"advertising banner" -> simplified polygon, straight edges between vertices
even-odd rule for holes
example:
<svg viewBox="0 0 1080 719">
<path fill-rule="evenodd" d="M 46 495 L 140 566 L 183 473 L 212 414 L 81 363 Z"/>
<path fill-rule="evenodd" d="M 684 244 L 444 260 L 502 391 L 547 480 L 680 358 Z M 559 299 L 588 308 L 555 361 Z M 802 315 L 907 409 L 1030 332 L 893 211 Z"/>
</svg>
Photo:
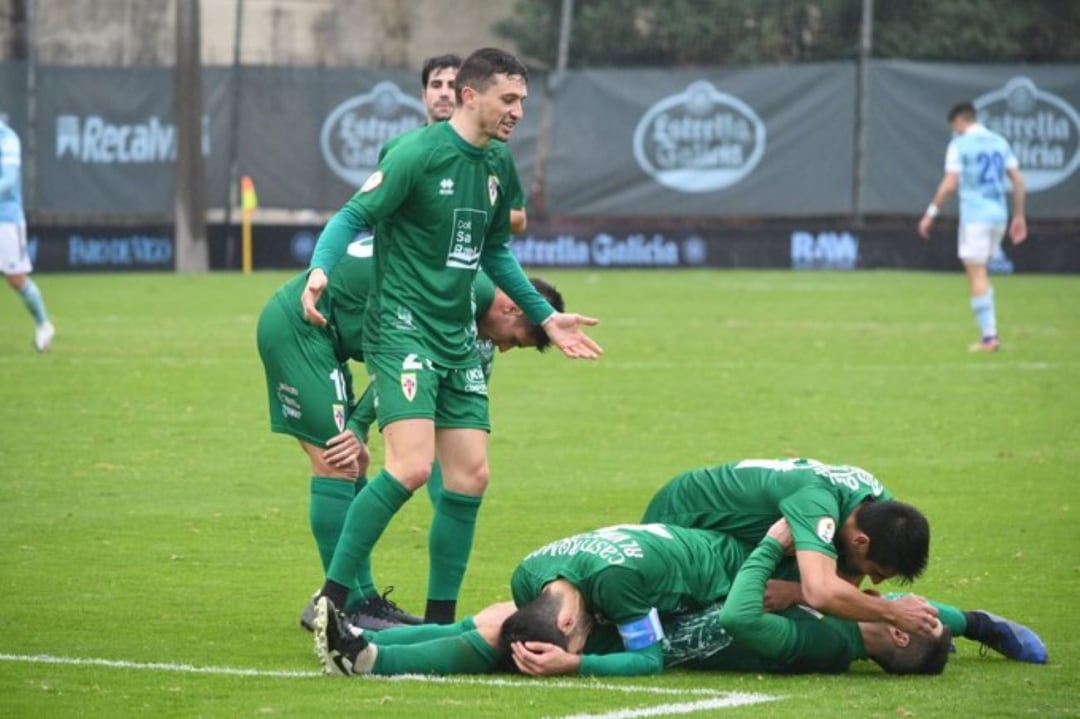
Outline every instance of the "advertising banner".
<svg viewBox="0 0 1080 719">
<path fill-rule="evenodd" d="M 141 271 L 174 271 L 175 265 L 173 227 L 169 225 L 149 225 L 140 227 L 118 226 L 98 226 L 91 228 L 68 226 L 28 227 L 28 251 L 36 272 L 118 272 Z"/>
<path fill-rule="evenodd" d="M 729 69 L 671 70 L 594 70 L 571 73 L 558 87 L 545 190 L 549 212 L 562 216 L 760 216 L 845 214 L 851 211 L 854 116 L 854 65 L 839 63 Z"/>
</svg>

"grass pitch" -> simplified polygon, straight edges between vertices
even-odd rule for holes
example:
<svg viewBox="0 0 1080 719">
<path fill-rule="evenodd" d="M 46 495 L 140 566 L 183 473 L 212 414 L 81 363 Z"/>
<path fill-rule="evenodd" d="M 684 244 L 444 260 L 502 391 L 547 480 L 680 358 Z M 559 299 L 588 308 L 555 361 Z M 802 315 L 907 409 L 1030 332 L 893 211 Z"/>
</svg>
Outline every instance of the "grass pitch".
<svg viewBox="0 0 1080 719">
<path fill-rule="evenodd" d="M 492 717 L 637 716 L 800 717 L 1080 717 L 1080 634 L 1073 615 L 1080 578 L 1080 488 L 1074 475 L 1080 461 L 1080 281 L 1073 277 L 1013 276 L 995 279 L 1004 350 L 988 356 L 965 352 L 976 336 L 959 273 L 617 272 L 542 272 L 562 288 L 570 307 L 602 319 L 594 334 L 607 351 L 601 362 L 583 363 L 523 350 L 498 357 L 492 387 L 491 480 L 460 605 L 463 613 L 508 597 L 508 578 L 520 556 L 551 539 L 607 524 L 637 520 L 653 490 L 682 469 L 748 457 L 803 456 L 867 467 L 897 495 L 928 513 L 933 530 L 931 566 L 915 590 L 965 608 L 988 608 L 1036 628 L 1049 645 L 1050 665 L 1034 666 L 1005 661 L 962 639 L 943 677 L 897 679 L 866 665 L 843 677 L 778 677 L 671 672 L 659 677 L 594 681 L 578 679 L 335 680 L 318 676 L 309 636 L 295 625 L 300 608 L 322 579 L 307 527 L 307 462 L 292 442 L 267 430 L 265 391 L 253 336 L 261 305 L 287 274 L 37 276 L 59 333 L 52 352 L 38 357 L 31 347 L 32 323 L 12 292 L 0 293 L 0 331 L 2 491 L 0 495 L 0 714 L 7 716 L 267 716 Z M 397 587 L 392 597 L 416 612 L 423 607 L 429 507 L 421 494 L 396 518 L 375 553 L 376 581 Z"/>
</svg>

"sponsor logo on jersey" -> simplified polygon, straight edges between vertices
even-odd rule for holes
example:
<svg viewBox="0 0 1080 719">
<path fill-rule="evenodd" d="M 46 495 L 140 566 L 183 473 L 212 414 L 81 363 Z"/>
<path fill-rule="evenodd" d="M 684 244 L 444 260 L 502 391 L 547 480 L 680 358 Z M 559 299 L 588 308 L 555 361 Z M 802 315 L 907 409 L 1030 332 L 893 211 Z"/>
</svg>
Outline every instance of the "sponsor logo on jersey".
<svg viewBox="0 0 1080 719">
<path fill-rule="evenodd" d="M 1010 80 L 1001 88 L 978 97 L 974 101 L 980 121 L 989 129 L 1001 135 L 1009 141 L 1017 158 L 1029 192 L 1042 191 L 1064 182 L 1080 165 L 1080 115 L 1075 107 L 1057 95 L 1040 89 L 1028 77 L 1017 77 Z"/>
<path fill-rule="evenodd" d="M 488 184 L 489 198 L 492 205 L 495 205 L 498 197 L 499 186 L 499 180 L 497 176 L 493 174 L 488 176 Z"/>
<path fill-rule="evenodd" d="M 816 531 L 817 536 L 825 543 L 831 543 L 835 534 L 835 521 L 830 517 L 823 517 L 818 520 Z"/>
<path fill-rule="evenodd" d="M 464 391 L 470 393 L 485 395 L 487 394 L 487 388 L 484 373 L 481 367 L 471 367 L 465 370 L 465 382 Z"/>
<path fill-rule="evenodd" d="M 664 98 L 655 104 L 645 113 L 636 126 L 633 139 L 634 156 L 641 169 L 665 187 L 684 193 L 698 193 L 719 190 L 738 183 L 755 169 L 764 154 L 766 143 L 766 129 L 764 123 L 753 109 L 736 97 L 719 91 L 708 81 L 700 80 L 690 84 L 684 92 Z"/>
<path fill-rule="evenodd" d="M 450 178 L 443 178 L 439 184 L 439 194 L 443 196 L 452 196 L 454 191 L 454 181 Z"/>
<path fill-rule="evenodd" d="M 399 329 L 408 330 L 415 330 L 413 316 L 410 310 L 403 306 L 398 306 L 395 319 L 395 327 Z M 420 367 L 410 367 L 406 366 L 402 369 L 417 369 Z M 416 355 L 408 355 L 413 358 Z"/>
<path fill-rule="evenodd" d="M 414 400 L 417 390 L 418 385 L 417 380 L 416 373 L 411 372 L 409 373 L 402 373 L 400 376 L 400 383 L 403 395 L 410 403 Z"/>
<path fill-rule="evenodd" d="M 171 163 L 176 159 L 177 132 L 174 124 L 164 122 L 156 116 L 149 117 L 144 122 L 124 123 L 113 123 L 98 115 L 85 115 L 62 114 L 55 118 L 55 155 L 57 159 L 69 159 L 86 164 L 142 164 Z M 201 144 L 203 157 L 208 157 L 210 153 L 209 115 L 203 115 Z"/>
<path fill-rule="evenodd" d="M 341 103 L 330 112 L 323 123 L 320 134 L 320 148 L 324 161 L 338 177 L 353 186 L 359 186 L 377 167 L 379 151 L 385 141 L 426 123 L 426 110 L 421 100 L 405 93 L 393 82 L 379 82 L 367 93 L 351 97 Z"/>
<path fill-rule="evenodd" d="M 456 208 L 453 215 L 453 231 L 446 266 L 461 269 L 476 270 L 479 266 L 479 260 L 483 245 L 483 240 L 486 223 L 486 212 L 467 208 Z"/>
<path fill-rule="evenodd" d="M 346 417 L 345 408 L 344 404 L 332 404 L 333 417 L 338 430 L 340 432 L 344 430 Z"/>
</svg>

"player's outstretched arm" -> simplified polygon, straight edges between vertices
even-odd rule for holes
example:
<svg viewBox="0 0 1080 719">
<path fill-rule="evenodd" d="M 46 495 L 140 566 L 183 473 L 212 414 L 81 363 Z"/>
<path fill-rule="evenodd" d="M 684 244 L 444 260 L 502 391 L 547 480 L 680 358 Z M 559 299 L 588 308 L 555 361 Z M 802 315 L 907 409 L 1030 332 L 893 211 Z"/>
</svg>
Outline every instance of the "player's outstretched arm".
<svg viewBox="0 0 1080 719">
<path fill-rule="evenodd" d="M 598 320 L 594 318 L 572 313 L 555 313 L 542 324 L 543 328 L 555 345 L 569 358 L 596 359 L 603 354 L 602 348 L 581 329 L 586 326 L 594 326 L 598 324 Z"/>
</svg>

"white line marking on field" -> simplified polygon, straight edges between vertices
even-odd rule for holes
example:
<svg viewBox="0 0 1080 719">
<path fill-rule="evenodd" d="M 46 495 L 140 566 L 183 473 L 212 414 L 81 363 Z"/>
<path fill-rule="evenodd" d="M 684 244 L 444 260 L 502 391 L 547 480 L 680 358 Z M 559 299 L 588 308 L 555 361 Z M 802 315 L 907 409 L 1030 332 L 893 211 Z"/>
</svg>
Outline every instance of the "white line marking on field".
<svg viewBox="0 0 1080 719">
<path fill-rule="evenodd" d="M 734 693 L 723 696 L 690 702 L 664 704 L 646 707 L 621 709 L 601 714 L 578 714 L 562 716 L 558 719 L 637 719 L 643 717 L 650 717 L 671 715 L 688 714 L 715 709 L 739 707 L 773 701 L 780 697 L 763 695 Z"/>
<path fill-rule="evenodd" d="M 112 668 L 163 671 L 181 673 L 288 678 L 308 678 L 321 676 L 321 672 L 311 671 L 279 670 L 265 670 L 223 667 L 200 667 L 192 665 L 173 663 L 143 663 L 119 660 L 111 660 L 95 658 L 60 657 L 49 655 L 22 655 L 0 654 L 0 660 L 32 663 L 95 666 Z"/>
<path fill-rule="evenodd" d="M 714 689 L 676 688 L 652 686 L 615 684 L 586 680 L 539 680 L 468 676 L 437 676 L 411 674 L 387 677 L 365 677 L 363 681 L 411 681 L 460 685 L 480 685 L 498 687 L 554 688 L 668 696 L 682 696 L 691 695 L 709 697 L 701 702 L 659 705 L 665 709 L 658 712 L 653 708 L 631 709 L 600 715 L 573 715 L 579 719 L 593 716 L 608 719 L 652 716 L 758 703 L 780 699 L 776 696 L 722 692 Z M 199 666 L 177 663 L 147 663 L 96 658 L 62 657 L 50 655 L 20 655 L 0 653 L 0 661 L 159 671 L 179 673 L 280 678 L 314 678 L 323 676 L 322 672 L 311 670 L 274 670 L 213 666 Z M 684 709 L 701 704 L 698 708 Z"/>
</svg>

